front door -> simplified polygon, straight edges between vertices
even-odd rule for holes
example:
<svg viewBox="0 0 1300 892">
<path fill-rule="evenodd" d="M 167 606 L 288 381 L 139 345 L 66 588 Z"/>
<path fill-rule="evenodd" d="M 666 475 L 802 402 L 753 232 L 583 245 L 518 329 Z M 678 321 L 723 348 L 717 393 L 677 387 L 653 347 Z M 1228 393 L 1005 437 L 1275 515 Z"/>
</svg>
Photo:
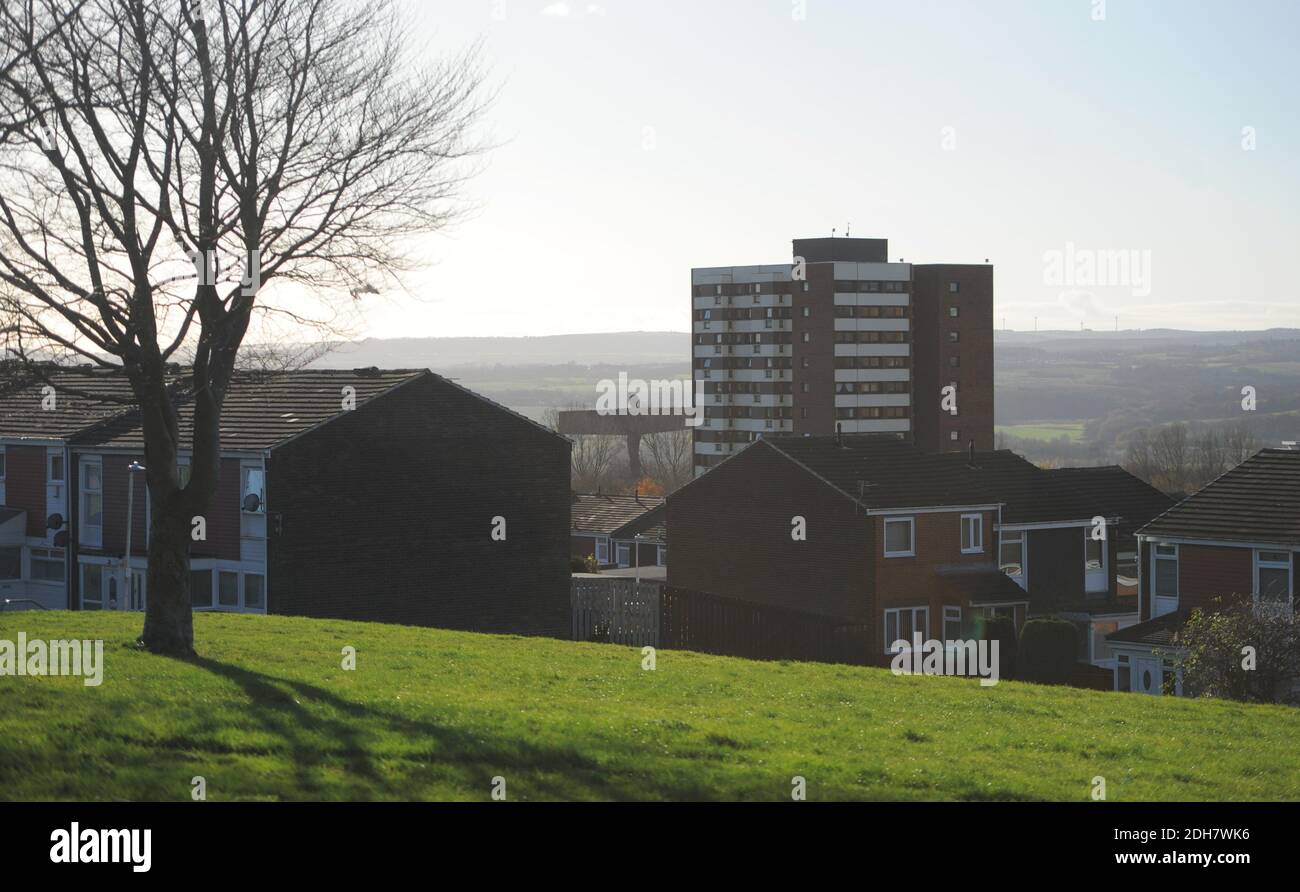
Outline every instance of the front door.
<svg viewBox="0 0 1300 892">
<path fill-rule="evenodd" d="M 1135 657 L 1132 662 L 1131 674 L 1131 691 L 1152 695 L 1162 695 L 1162 662 L 1161 658 Z"/>
</svg>

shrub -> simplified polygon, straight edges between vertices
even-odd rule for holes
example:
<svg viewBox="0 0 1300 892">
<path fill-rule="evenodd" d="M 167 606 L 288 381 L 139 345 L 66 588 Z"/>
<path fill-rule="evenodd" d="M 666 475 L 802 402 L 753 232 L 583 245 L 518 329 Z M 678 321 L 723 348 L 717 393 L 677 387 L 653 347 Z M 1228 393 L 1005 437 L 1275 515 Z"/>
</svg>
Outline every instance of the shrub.
<svg viewBox="0 0 1300 892">
<path fill-rule="evenodd" d="M 1300 673 L 1300 620 L 1288 606 L 1278 609 L 1275 605 L 1226 602 L 1219 600 L 1208 610 L 1194 610 L 1180 632 L 1178 643 L 1186 648 L 1181 664 L 1184 692 L 1194 696 L 1212 696 L 1248 702 L 1283 703 L 1295 702 L 1293 690 Z"/>
<path fill-rule="evenodd" d="M 1054 619 L 1035 619 L 1025 623 L 1021 631 L 1018 652 L 1019 680 L 1048 684 L 1065 684 L 1069 682 L 1079 649 L 1078 631 L 1075 625 L 1067 621 Z"/>
</svg>

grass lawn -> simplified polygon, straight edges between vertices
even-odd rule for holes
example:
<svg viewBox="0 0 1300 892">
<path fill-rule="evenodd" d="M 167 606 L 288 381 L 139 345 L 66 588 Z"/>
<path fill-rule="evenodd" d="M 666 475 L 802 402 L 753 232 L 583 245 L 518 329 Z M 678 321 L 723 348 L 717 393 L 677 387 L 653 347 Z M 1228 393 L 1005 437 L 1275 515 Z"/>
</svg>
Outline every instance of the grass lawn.
<svg viewBox="0 0 1300 892">
<path fill-rule="evenodd" d="M 208 799 L 488 799 L 493 776 L 505 777 L 508 799 L 789 799 L 793 775 L 806 777 L 809 799 L 1089 799 L 1094 776 L 1103 776 L 1109 800 L 1300 799 L 1300 710 L 1125 695 L 1012 683 L 985 688 L 965 679 L 894 676 L 885 670 L 815 664 L 769 663 L 660 650 L 656 671 L 644 671 L 636 648 L 337 621 L 213 614 L 194 617 L 201 659 L 181 661 L 148 655 L 133 648 L 142 618 L 125 613 L 0 613 L 0 639 L 103 638 L 105 679 L 96 689 L 75 678 L 0 676 L 0 799 L 188 800 L 193 776 L 206 778 Z M 344 645 L 357 648 L 357 670 L 340 669 Z"/>
</svg>

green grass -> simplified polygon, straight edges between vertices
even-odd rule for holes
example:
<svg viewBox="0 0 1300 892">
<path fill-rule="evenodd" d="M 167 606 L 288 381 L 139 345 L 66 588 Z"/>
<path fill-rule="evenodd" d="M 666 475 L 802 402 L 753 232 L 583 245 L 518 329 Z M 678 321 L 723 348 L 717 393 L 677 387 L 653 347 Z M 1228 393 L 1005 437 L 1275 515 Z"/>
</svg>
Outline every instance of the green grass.
<svg viewBox="0 0 1300 892">
<path fill-rule="evenodd" d="M 1089 800 L 1093 777 L 1103 776 L 1109 800 L 1300 799 L 1300 710 L 1116 694 L 1008 683 L 985 689 L 966 679 L 894 676 L 886 670 L 815 664 L 760 662 L 660 650 L 656 671 L 644 671 L 636 648 L 336 621 L 212 614 L 195 616 L 200 659 L 182 661 L 144 654 L 132 645 L 141 620 L 133 614 L 0 613 L 0 638 L 102 638 L 105 642 L 105 682 L 95 689 L 74 678 L 0 677 L 0 799 L 187 800 L 193 776 L 205 777 L 209 799 L 488 799 L 493 776 L 504 776 L 508 799 L 789 799 L 793 775 L 806 777 L 809 799 Z M 358 648 L 357 671 L 342 671 L 340 650 L 347 644 Z"/>
<path fill-rule="evenodd" d="M 1022 438 L 1049 441 L 1055 440 L 1063 436 L 1074 442 L 1082 441 L 1085 423 L 1081 421 L 1069 421 L 1065 422 L 1034 422 L 1005 425 L 998 425 L 996 429 L 997 433 L 1004 433 L 1008 435 Z"/>
</svg>

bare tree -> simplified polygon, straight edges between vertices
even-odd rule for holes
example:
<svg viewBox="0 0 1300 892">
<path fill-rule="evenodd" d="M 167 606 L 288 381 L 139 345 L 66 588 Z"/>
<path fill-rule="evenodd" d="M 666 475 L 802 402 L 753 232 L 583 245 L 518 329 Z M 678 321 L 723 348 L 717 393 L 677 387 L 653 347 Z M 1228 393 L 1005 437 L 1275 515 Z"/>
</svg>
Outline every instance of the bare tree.
<svg viewBox="0 0 1300 892">
<path fill-rule="evenodd" d="M 1123 464 L 1126 470 L 1143 480 L 1155 486 L 1155 465 L 1152 458 L 1150 437 L 1146 428 L 1139 428 L 1129 434 L 1125 448 Z"/>
<path fill-rule="evenodd" d="M 1189 454 L 1187 427 L 1180 422 L 1162 427 L 1151 440 L 1151 453 L 1155 477 L 1154 484 L 1169 492 L 1187 492 L 1187 478 Z"/>
<path fill-rule="evenodd" d="M 318 321 L 332 294 L 343 302 L 391 283 L 413 265 L 406 237 L 444 228 L 458 212 L 467 159 L 482 147 L 471 136 L 486 99 L 476 49 L 427 65 L 414 57 L 405 22 L 388 0 L 7 0 L 0 10 L 0 275 L 15 296 L 9 349 L 23 359 L 58 351 L 128 378 L 141 415 L 151 506 L 147 608 L 141 641 L 153 651 L 182 654 L 193 651 L 188 564 L 190 519 L 211 509 L 217 480 L 221 407 L 254 311 L 306 322 Z M 169 364 L 188 353 L 194 362 L 183 383 L 194 431 L 192 443 L 182 444 Z M 180 487 L 176 453 L 191 448 L 190 482 Z"/>
<path fill-rule="evenodd" d="M 1225 444 L 1219 432 L 1211 427 L 1200 432 L 1193 440 L 1191 450 L 1191 468 L 1189 476 L 1189 489 L 1196 490 L 1213 480 L 1228 468 Z"/>
<path fill-rule="evenodd" d="M 606 435 L 577 435 L 569 437 L 573 444 L 571 455 L 571 484 L 576 491 L 593 492 L 602 490 L 610 491 L 616 482 L 614 471 L 620 451 L 620 438 Z"/>
<path fill-rule="evenodd" d="M 643 437 L 640 444 L 644 454 L 643 462 L 646 472 L 668 493 L 690 481 L 694 465 L 694 442 L 692 429 L 683 425 L 682 429 L 648 434 Z"/>
<path fill-rule="evenodd" d="M 1234 467 L 1254 455 L 1261 447 L 1259 441 L 1248 424 L 1243 421 L 1239 421 L 1225 427 L 1223 434 L 1225 457 L 1228 468 Z"/>
</svg>

